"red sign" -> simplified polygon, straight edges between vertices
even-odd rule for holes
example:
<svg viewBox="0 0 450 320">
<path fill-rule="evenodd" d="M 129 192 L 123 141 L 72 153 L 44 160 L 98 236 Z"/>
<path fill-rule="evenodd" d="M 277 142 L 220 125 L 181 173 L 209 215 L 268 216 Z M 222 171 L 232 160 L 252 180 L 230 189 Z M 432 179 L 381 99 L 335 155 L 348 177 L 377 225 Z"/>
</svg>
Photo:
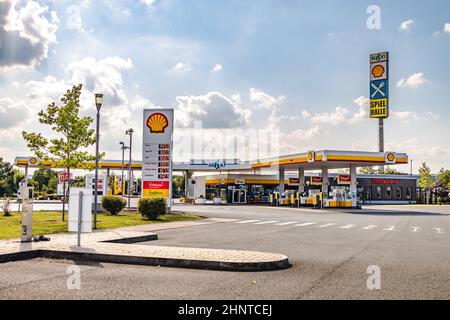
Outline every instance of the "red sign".
<svg viewBox="0 0 450 320">
<path fill-rule="evenodd" d="M 312 177 L 311 180 L 311 184 L 314 185 L 322 185 L 323 183 L 323 178 L 321 177 Z"/>
<path fill-rule="evenodd" d="M 144 189 L 151 189 L 158 190 L 169 189 L 170 187 L 170 185 L 169 181 L 144 181 Z"/>
<path fill-rule="evenodd" d="M 65 183 L 69 181 L 69 177 L 68 173 L 66 172 L 62 172 L 58 173 L 58 179 L 60 184 L 61 184 Z M 70 176 L 71 177 L 72 177 L 72 173 Z"/>
<path fill-rule="evenodd" d="M 398 180 L 384 179 L 372 179 L 372 184 L 385 185 L 396 185 L 400 182 Z"/>
<path fill-rule="evenodd" d="M 299 178 L 289 178 L 289 184 L 291 185 L 295 184 L 299 184 L 300 181 Z"/>
<path fill-rule="evenodd" d="M 338 183 L 341 184 L 350 184 L 351 182 L 351 175 L 339 175 L 338 178 Z"/>
</svg>

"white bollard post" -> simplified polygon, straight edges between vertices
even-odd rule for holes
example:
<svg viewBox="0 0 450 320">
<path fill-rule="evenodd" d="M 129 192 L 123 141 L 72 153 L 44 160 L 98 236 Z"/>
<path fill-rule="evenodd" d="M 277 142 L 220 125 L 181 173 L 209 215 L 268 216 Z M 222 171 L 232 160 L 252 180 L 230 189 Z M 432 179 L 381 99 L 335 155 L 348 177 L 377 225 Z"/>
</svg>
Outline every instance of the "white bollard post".
<svg viewBox="0 0 450 320">
<path fill-rule="evenodd" d="M 23 243 L 32 242 L 32 226 L 33 204 L 33 187 L 28 187 L 25 183 L 22 187 L 22 205 L 21 228 L 21 242 Z"/>
</svg>

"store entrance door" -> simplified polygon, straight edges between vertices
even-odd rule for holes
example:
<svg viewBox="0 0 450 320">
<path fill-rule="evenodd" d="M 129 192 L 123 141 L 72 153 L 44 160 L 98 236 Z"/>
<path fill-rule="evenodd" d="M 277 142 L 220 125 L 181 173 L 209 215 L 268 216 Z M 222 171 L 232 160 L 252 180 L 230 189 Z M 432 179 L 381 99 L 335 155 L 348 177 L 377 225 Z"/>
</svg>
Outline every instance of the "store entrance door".
<svg viewBox="0 0 450 320">
<path fill-rule="evenodd" d="M 247 204 L 247 190 L 235 190 L 237 189 L 233 190 L 233 194 L 232 201 L 233 199 L 233 204 Z"/>
</svg>

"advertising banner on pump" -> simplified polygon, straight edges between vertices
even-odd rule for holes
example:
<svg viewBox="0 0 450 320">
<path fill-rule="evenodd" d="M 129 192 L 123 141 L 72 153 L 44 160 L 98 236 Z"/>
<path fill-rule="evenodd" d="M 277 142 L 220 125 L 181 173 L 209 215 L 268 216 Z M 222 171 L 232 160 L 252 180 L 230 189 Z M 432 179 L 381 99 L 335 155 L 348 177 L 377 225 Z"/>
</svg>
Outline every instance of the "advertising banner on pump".
<svg viewBox="0 0 450 320">
<path fill-rule="evenodd" d="M 143 127 L 143 161 L 142 184 L 142 198 L 163 198 L 167 200 L 169 208 L 171 207 L 172 199 L 172 166 L 173 144 L 174 114 L 174 109 L 149 109 L 144 110 Z"/>
</svg>

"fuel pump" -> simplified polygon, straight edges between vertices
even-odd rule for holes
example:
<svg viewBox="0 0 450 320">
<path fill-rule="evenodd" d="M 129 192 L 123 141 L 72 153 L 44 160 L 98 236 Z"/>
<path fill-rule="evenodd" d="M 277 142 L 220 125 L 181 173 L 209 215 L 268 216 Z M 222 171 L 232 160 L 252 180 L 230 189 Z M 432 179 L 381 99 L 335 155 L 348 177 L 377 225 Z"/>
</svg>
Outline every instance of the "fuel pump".
<svg viewBox="0 0 450 320">
<path fill-rule="evenodd" d="M 21 227 L 21 242 L 32 242 L 32 233 L 33 199 L 33 187 L 29 187 L 25 184 L 24 184 L 21 191 L 22 199 L 22 204 Z"/>
</svg>

